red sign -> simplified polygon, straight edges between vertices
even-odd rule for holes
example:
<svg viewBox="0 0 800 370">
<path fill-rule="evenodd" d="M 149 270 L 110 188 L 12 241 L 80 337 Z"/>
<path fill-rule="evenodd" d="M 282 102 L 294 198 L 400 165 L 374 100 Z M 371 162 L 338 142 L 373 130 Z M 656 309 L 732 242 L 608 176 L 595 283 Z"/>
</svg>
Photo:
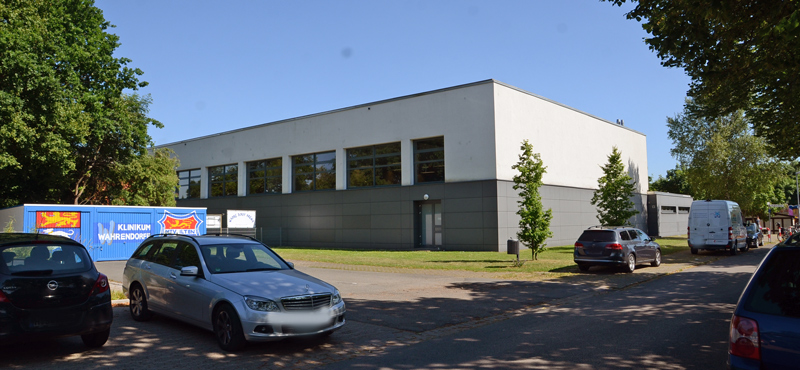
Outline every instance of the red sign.
<svg viewBox="0 0 800 370">
<path fill-rule="evenodd" d="M 62 212 L 56 211 L 48 212 L 45 211 L 41 212 L 37 212 L 36 219 L 36 228 L 80 228 L 81 212 Z"/>
<path fill-rule="evenodd" d="M 161 227 L 161 233 L 174 233 L 195 235 L 199 235 L 199 227 L 202 220 L 193 212 L 183 215 L 177 215 L 165 212 L 164 216 L 158 221 Z"/>
</svg>

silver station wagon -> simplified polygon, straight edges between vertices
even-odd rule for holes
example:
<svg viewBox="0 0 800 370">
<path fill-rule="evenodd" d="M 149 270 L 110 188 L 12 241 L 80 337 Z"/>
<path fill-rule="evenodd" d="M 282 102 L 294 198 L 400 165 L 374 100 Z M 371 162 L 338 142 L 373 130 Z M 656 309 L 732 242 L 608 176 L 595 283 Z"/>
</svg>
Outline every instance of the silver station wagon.
<svg viewBox="0 0 800 370">
<path fill-rule="evenodd" d="M 130 300 L 130 312 L 134 320 L 141 321 L 148 320 L 153 312 L 190 323 L 214 332 L 221 348 L 228 351 L 241 349 L 248 341 L 267 341 L 299 336 L 326 335 L 342 327 L 345 322 L 345 305 L 338 290 L 331 285 L 294 269 L 293 264 L 285 261 L 267 246 L 249 237 L 226 235 L 189 236 L 172 234 L 158 234 L 146 239 L 127 262 L 123 277 L 123 291 Z"/>
</svg>

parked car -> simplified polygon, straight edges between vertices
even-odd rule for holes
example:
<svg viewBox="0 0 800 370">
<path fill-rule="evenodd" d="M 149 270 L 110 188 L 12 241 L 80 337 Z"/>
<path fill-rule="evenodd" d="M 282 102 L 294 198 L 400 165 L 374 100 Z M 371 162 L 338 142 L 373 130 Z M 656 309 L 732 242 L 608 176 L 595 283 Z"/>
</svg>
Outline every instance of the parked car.
<svg viewBox="0 0 800 370">
<path fill-rule="evenodd" d="M 752 223 L 746 226 L 747 234 L 747 244 L 749 248 L 758 248 L 759 246 L 763 246 L 763 238 L 764 236 L 761 229 L 758 225 Z"/>
<path fill-rule="evenodd" d="M 16 233 L 0 233 L 0 253 L 2 260 L 0 269 L 0 341 L 5 343 L 51 337 L 79 335 L 87 347 L 102 347 L 108 339 L 113 319 L 110 290 L 107 277 L 97 271 L 85 247 L 72 239 L 55 235 Z"/>
<path fill-rule="evenodd" d="M 800 234 L 796 234 L 787 240 L 778 244 L 769 251 L 755 271 L 740 297 L 731 319 L 729 334 L 729 365 L 731 369 L 796 369 L 800 363 L 800 286 Z"/>
<path fill-rule="evenodd" d="M 735 256 L 739 251 L 744 252 L 748 250 L 747 233 L 739 204 L 735 202 L 724 200 L 699 200 L 692 203 L 689 216 L 688 235 L 688 244 L 692 254 L 697 254 L 699 250 L 724 250 Z"/>
<path fill-rule="evenodd" d="M 294 269 L 293 264 L 285 261 L 267 246 L 249 237 L 226 235 L 193 236 L 170 234 L 157 234 L 143 241 L 127 262 L 123 274 L 123 291 L 130 299 L 130 313 L 133 319 L 139 321 L 147 320 L 153 312 L 189 323 L 214 332 L 220 347 L 228 351 L 239 350 L 249 341 L 268 341 L 300 336 L 327 335 L 345 325 L 345 304 L 338 290 L 331 285 Z"/>
<path fill-rule="evenodd" d="M 583 232 L 574 245 L 574 260 L 581 271 L 588 271 L 591 266 L 611 265 L 623 267 L 627 272 L 633 272 L 638 264 L 648 263 L 657 268 L 661 263 L 661 252 L 660 245 L 655 242 L 655 238 L 649 236 L 639 229 L 627 227 L 591 227 Z"/>
</svg>

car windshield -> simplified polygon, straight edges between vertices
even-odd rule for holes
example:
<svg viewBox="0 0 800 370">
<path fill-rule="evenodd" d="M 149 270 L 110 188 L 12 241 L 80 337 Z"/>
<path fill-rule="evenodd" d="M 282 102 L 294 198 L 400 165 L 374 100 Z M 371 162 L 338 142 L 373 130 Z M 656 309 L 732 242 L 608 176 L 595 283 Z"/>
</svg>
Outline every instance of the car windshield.
<svg viewBox="0 0 800 370">
<path fill-rule="evenodd" d="M 0 271 L 5 274 L 25 276 L 46 275 L 55 275 L 88 271 L 92 266 L 91 260 L 83 247 L 72 245 L 48 244 L 32 244 L 30 245 L 17 245 L 0 248 L 0 253 L 4 263 L 0 265 Z"/>
<path fill-rule="evenodd" d="M 762 268 L 757 278 L 751 283 L 755 285 L 746 299 L 744 307 L 750 311 L 768 314 L 800 318 L 800 250 L 792 249 L 790 250 L 776 250 L 773 255 Z"/>
<path fill-rule="evenodd" d="M 201 246 L 202 254 L 208 268 L 211 273 L 226 273 L 275 270 L 280 270 L 290 268 L 277 255 L 268 248 L 261 244 L 253 243 L 247 243 L 245 244 L 227 244 L 205 245 Z"/>
<path fill-rule="evenodd" d="M 758 230 L 756 225 L 755 224 L 751 224 L 747 226 L 747 231 L 751 233 L 755 233 Z"/>
<path fill-rule="evenodd" d="M 585 230 L 578 240 L 580 241 L 611 242 L 616 241 L 616 236 L 614 230 Z"/>
</svg>

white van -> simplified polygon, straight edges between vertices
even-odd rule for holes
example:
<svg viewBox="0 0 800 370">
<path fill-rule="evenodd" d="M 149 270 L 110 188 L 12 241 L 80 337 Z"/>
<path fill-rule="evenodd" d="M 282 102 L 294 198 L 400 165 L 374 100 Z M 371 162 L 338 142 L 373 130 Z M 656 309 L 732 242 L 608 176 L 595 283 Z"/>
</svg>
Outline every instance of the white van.
<svg viewBox="0 0 800 370">
<path fill-rule="evenodd" d="M 744 252 L 748 250 L 748 246 L 746 242 L 747 232 L 739 205 L 735 202 L 723 200 L 702 200 L 692 202 L 689 216 L 688 237 L 688 244 L 692 254 L 697 254 L 699 250 L 728 250 L 731 255 L 737 254 L 740 250 Z"/>
</svg>

